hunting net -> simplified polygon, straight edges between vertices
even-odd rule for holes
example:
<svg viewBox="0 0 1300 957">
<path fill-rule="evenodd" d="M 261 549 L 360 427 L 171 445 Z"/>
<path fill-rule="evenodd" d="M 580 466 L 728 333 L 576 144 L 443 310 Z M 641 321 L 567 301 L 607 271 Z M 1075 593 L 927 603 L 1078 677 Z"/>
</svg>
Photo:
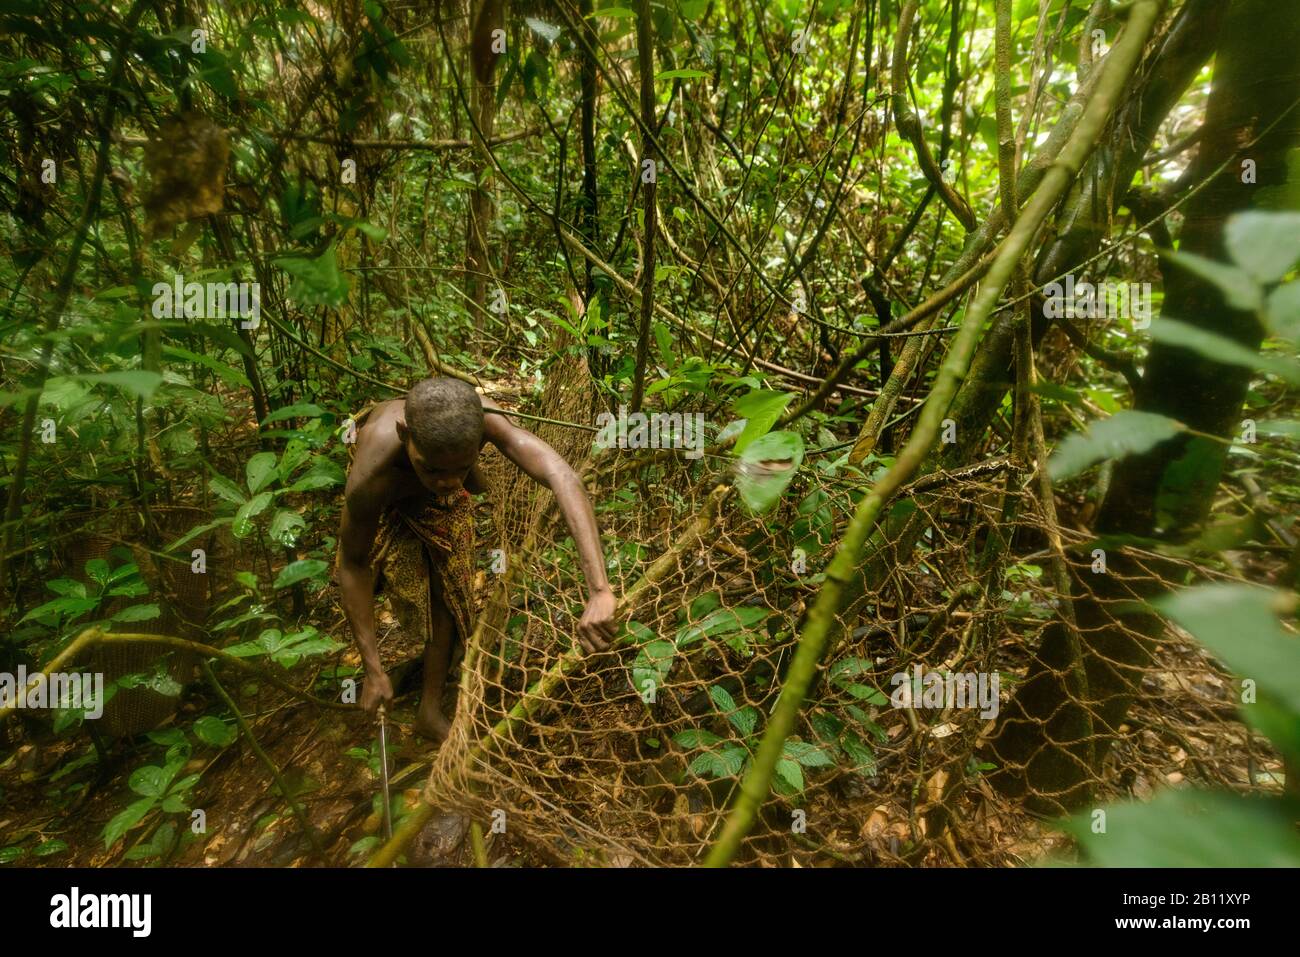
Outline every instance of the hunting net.
<svg viewBox="0 0 1300 957">
<path fill-rule="evenodd" d="M 1104 549 L 1068 528 L 1049 535 L 1029 474 L 998 458 L 965 470 L 927 474 L 897 496 L 877 534 L 777 769 L 772 789 L 737 861 L 771 866 L 803 863 L 1004 865 L 1032 859 L 1062 839 L 1036 816 L 1192 780 L 1247 790 L 1276 756 L 1236 720 L 1231 682 L 1195 644 L 1143 610 L 1142 600 L 1207 571 L 1187 561 L 1129 548 Z M 490 833 L 505 830 L 556 862 L 601 865 L 685 865 L 700 862 L 718 836 L 781 690 L 799 635 L 843 529 L 871 476 L 829 467 L 841 451 L 811 457 L 773 511 L 756 518 L 735 493 L 733 458 L 611 450 L 591 467 L 591 433 L 542 424 L 536 428 L 580 470 L 587 467 L 623 631 L 610 651 L 583 657 L 574 637 L 586 593 L 574 545 L 550 494 L 492 462 L 497 569 L 463 663 L 453 733 L 435 757 L 424 799 L 438 809 L 468 814 Z M 580 356 L 563 355 L 552 371 L 537 413 L 548 418 L 588 422 L 594 403 Z"/>
</svg>

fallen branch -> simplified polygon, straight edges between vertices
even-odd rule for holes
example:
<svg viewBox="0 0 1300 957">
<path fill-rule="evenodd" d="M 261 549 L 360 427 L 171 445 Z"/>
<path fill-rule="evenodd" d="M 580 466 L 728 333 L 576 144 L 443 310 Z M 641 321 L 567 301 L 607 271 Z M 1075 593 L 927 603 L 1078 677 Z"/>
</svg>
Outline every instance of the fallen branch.
<svg viewBox="0 0 1300 957">
<path fill-rule="evenodd" d="M 67 647 L 53 658 L 36 674 L 29 677 L 28 688 L 40 677 L 48 678 L 50 674 L 73 662 L 82 652 L 98 645 L 145 643 L 159 644 L 179 650 L 193 652 L 205 658 L 215 658 L 251 674 L 257 675 L 278 689 L 300 699 L 328 709 L 350 711 L 355 710 L 357 705 L 326 700 L 299 689 L 275 675 L 269 670 L 209 645 L 172 636 L 132 633 L 107 633 L 98 628 L 89 628 L 80 633 Z M 0 709 L 0 727 L 17 707 L 16 703 Z"/>
</svg>

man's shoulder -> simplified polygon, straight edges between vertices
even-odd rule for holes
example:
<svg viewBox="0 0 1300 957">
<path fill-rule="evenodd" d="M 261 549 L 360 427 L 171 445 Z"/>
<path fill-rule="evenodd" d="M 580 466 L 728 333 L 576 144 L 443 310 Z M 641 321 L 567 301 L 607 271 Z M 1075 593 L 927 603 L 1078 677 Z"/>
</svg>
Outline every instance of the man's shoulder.
<svg viewBox="0 0 1300 957">
<path fill-rule="evenodd" d="M 352 460 L 348 472 L 345 494 L 349 506 L 355 508 L 381 503 L 388 486 L 388 474 L 393 464 L 393 457 L 401 446 L 394 425 L 394 403 L 386 402 L 375 407 L 358 430 Z"/>
</svg>

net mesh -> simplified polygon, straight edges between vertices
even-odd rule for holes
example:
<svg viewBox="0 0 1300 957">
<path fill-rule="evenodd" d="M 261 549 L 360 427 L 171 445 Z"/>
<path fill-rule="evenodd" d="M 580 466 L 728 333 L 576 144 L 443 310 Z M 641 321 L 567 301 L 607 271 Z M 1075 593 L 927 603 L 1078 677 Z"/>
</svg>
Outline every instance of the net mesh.
<svg viewBox="0 0 1300 957">
<path fill-rule="evenodd" d="M 1129 548 L 1110 550 L 1102 571 L 1087 537 L 1061 528 L 1062 553 L 1054 549 L 1028 474 L 999 459 L 962 472 L 931 474 L 902 493 L 870 549 L 859 593 L 847 605 L 779 766 L 773 791 L 740 851 L 745 863 L 1004 864 L 1031 859 L 1060 839 L 1030 812 L 1050 812 L 1194 780 L 1246 790 L 1277 757 L 1236 721 L 1231 680 L 1185 636 L 1153 624 L 1134 601 L 1209 571 L 1185 561 Z M 629 636 L 612 651 L 582 658 L 574 637 L 585 591 L 575 548 L 549 494 L 495 462 L 494 519 L 507 565 L 495 576 L 464 661 L 452 735 L 435 757 L 424 799 L 526 840 L 543 857 L 574 865 L 680 865 L 698 863 L 719 833 L 778 696 L 805 618 L 864 481 L 832 478 L 815 468 L 802 471 L 774 511 L 756 519 L 737 500 L 727 459 L 643 458 L 624 451 L 604 460 L 589 486 L 600 517 L 609 574 Z M 567 354 L 558 359 L 537 412 L 551 418 L 586 421 L 594 403 L 581 357 Z M 591 434 L 541 425 L 537 430 L 576 466 L 591 450 Z M 998 717 L 991 715 L 974 684 L 956 682 L 943 697 L 925 698 L 949 674 L 998 679 Z M 1064 603 L 1049 568 L 1061 556 L 1076 600 Z"/>
</svg>

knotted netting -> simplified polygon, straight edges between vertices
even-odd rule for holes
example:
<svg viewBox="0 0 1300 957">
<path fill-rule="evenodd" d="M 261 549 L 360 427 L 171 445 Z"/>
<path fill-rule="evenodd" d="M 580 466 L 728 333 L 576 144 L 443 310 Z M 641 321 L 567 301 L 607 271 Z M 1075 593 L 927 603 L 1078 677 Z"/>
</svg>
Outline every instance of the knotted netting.
<svg viewBox="0 0 1300 957">
<path fill-rule="evenodd" d="M 749 864 L 1005 864 L 1032 859 L 1062 840 L 1033 811 L 1052 813 L 1190 780 L 1247 789 L 1275 756 L 1236 720 L 1231 680 L 1191 641 L 1142 611 L 1154 589 L 1208 573 L 1186 559 L 1114 546 L 1099 572 L 1094 540 L 1080 532 L 1046 526 L 1031 475 L 1003 457 L 924 476 L 899 493 L 876 535 L 773 778 L 772 789 L 738 859 Z M 576 550 L 551 496 L 500 462 L 487 461 L 505 570 L 495 576 L 463 662 L 454 731 L 435 758 L 424 800 L 521 838 L 547 859 L 572 865 L 685 865 L 700 862 L 718 834 L 769 720 L 823 573 L 870 475 L 823 468 L 813 458 L 769 514 L 753 516 L 735 494 L 733 459 L 610 450 L 591 468 L 591 433 L 542 424 L 536 430 L 590 478 L 623 632 L 612 650 L 584 657 L 574 638 L 586 593 Z M 552 370 L 537 414 L 559 420 L 589 422 L 594 403 L 580 356 L 563 355 Z M 1215 750 L 1240 745 L 1229 760 Z"/>
</svg>

